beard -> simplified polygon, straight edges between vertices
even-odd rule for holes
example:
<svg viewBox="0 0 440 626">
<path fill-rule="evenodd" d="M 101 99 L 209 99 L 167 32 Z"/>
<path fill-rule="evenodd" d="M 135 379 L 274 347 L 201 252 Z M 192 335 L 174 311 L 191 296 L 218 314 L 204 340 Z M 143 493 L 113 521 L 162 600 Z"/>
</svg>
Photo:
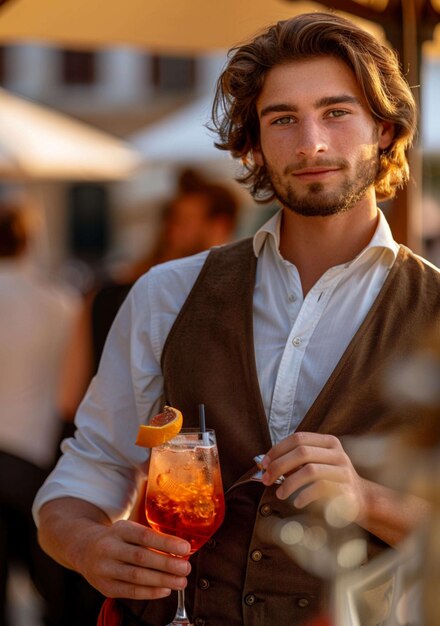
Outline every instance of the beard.
<svg viewBox="0 0 440 626">
<path fill-rule="evenodd" d="M 354 168 L 354 172 L 351 177 L 347 174 L 338 189 L 332 191 L 326 190 L 326 184 L 321 182 L 312 182 L 307 185 L 307 190 L 300 194 L 295 190 L 290 178 L 290 173 L 298 169 L 306 168 L 310 165 L 302 162 L 287 166 L 281 175 L 272 168 L 263 155 L 264 164 L 275 196 L 284 207 L 302 216 L 327 216 L 339 214 L 348 211 L 362 199 L 368 189 L 374 184 L 380 166 L 378 151 L 366 157 L 359 157 Z M 349 172 L 350 165 L 347 161 L 341 159 L 336 161 L 317 161 L 312 165 L 317 166 L 338 167 L 341 172 Z"/>
</svg>

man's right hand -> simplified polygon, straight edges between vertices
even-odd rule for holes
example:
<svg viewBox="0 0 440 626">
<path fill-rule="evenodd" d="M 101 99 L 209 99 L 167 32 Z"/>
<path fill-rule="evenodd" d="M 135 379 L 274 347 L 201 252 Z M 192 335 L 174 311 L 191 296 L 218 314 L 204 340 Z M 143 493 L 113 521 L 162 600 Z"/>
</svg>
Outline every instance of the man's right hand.
<svg viewBox="0 0 440 626">
<path fill-rule="evenodd" d="M 187 583 L 186 576 L 190 573 L 191 566 L 185 558 L 189 555 L 190 547 L 189 543 L 179 538 L 160 534 L 149 528 L 132 521 L 119 521 L 112 524 L 103 511 L 91 504 L 75 498 L 63 498 L 47 502 L 40 510 L 39 538 L 42 548 L 53 558 L 63 565 L 80 573 L 93 586 L 107 597 L 121 597 L 135 599 L 155 599 L 167 596 L 171 591 L 184 588 Z"/>
</svg>

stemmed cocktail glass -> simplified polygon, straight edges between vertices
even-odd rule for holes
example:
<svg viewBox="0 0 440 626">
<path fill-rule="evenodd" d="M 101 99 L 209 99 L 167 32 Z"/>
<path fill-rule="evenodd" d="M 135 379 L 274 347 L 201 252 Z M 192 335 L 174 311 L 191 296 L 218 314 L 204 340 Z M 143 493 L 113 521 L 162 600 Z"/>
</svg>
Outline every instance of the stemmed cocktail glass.
<svg viewBox="0 0 440 626">
<path fill-rule="evenodd" d="M 225 504 L 215 434 L 212 430 L 201 432 L 196 429 L 182 429 L 178 435 L 166 443 L 152 448 L 151 453 L 146 498 L 146 516 L 151 527 L 160 532 L 186 539 L 191 545 L 191 551 L 189 556 L 199 549 L 216 531 L 223 521 Z M 184 603 L 184 590 L 178 590 L 178 603 L 177 612 L 173 620 L 168 626 L 189 625 Z"/>
</svg>

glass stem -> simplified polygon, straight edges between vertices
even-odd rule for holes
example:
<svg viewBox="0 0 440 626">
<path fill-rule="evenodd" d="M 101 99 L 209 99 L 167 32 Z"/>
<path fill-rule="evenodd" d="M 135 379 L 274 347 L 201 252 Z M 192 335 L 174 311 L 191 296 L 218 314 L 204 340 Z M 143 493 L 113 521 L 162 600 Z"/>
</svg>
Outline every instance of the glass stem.
<svg viewBox="0 0 440 626">
<path fill-rule="evenodd" d="M 178 604 L 176 614 L 172 624 L 190 624 L 186 613 L 185 606 L 185 594 L 184 589 L 178 589 Z"/>
</svg>

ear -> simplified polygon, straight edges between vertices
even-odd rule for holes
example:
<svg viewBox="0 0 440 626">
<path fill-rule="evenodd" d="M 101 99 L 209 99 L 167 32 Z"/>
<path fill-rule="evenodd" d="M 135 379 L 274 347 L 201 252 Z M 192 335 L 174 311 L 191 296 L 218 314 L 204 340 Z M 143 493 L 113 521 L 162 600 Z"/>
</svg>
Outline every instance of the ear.
<svg viewBox="0 0 440 626">
<path fill-rule="evenodd" d="M 258 147 L 252 150 L 252 156 L 254 161 L 257 165 L 261 167 L 264 165 L 264 161 L 261 149 L 262 148 Z"/>
<path fill-rule="evenodd" d="M 378 141 L 380 149 L 385 149 L 389 147 L 394 137 L 395 127 L 394 123 L 385 121 L 381 121 L 378 125 Z"/>
</svg>

